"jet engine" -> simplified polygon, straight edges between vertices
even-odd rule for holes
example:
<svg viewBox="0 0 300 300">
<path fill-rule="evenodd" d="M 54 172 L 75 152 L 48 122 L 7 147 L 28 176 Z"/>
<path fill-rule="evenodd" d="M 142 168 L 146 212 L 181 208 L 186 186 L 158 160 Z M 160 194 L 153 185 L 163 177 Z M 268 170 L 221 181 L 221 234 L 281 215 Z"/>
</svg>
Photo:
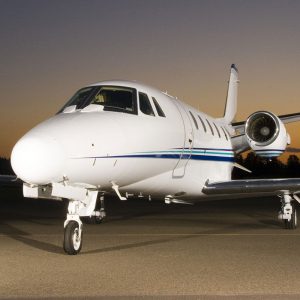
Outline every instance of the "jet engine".
<svg viewBox="0 0 300 300">
<path fill-rule="evenodd" d="M 282 121 L 275 115 L 269 112 L 264 111 L 260 111 L 254 113 L 248 117 L 245 126 L 245 134 L 247 141 L 249 145 L 256 154 L 262 157 L 277 157 L 282 154 L 285 150 L 287 145 L 290 144 L 290 137 Z"/>
</svg>

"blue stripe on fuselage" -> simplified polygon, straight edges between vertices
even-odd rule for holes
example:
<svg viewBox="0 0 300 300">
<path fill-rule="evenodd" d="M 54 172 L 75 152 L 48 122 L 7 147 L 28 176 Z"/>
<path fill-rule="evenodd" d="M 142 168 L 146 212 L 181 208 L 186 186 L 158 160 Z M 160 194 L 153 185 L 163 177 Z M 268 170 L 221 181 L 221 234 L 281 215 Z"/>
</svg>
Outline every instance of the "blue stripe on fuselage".
<svg viewBox="0 0 300 300">
<path fill-rule="evenodd" d="M 234 162 L 234 157 L 222 156 L 199 155 L 182 154 L 134 154 L 130 155 L 116 155 L 110 156 L 90 157 L 85 157 L 88 158 L 138 158 L 150 158 L 169 159 L 185 159 L 200 160 L 211 161 L 230 162 Z"/>
<path fill-rule="evenodd" d="M 209 161 L 228 162 L 234 162 L 234 152 L 230 149 L 205 148 L 173 148 L 169 150 L 159 151 L 151 151 L 131 153 L 131 154 L 104 156 L 80 157 L 76 159 L 92 158 L 90 159 L 103 158 L 149 158 L 168 159 L 199 160 Z"/>
</svg>

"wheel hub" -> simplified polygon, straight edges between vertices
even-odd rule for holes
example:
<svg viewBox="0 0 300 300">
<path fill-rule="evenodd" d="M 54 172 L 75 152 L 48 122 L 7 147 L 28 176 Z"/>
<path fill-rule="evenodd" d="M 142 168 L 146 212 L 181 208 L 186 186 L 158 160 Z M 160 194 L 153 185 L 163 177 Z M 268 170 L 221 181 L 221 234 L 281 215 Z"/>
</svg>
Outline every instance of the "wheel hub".
<svg viewBox="0 0 300 300">
<path fill-rule="evenodd" d="M 72 239 L 73 241 L 74 249 L 77 250 L 80 248 L 81 240 L 80 234 L 79 232 L 79 228 L 76 228 L 74 231 Z"/>
</svg>

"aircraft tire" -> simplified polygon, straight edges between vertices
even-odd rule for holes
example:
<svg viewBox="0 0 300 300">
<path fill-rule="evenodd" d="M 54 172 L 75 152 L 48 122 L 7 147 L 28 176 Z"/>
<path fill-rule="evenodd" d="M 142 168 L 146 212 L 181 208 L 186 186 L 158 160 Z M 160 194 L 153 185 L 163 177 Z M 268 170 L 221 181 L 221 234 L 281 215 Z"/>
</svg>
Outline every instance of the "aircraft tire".
<svg viewBox="0 0 300 300">
<path fill-rule="evenodd" d="M 286 230 L 287 229 L 288 229 L 292 230 L 297 228 L 297 211 L 294 204 L 292 204 L 293 208 L 293 210 L 292 214 L 291 219 L 290 221 L 286 220 L 284 220 Z"/>
<path fill-rule="evenodd" d="M 79 253 L 81 249 L 82 245 L 82 232 L 80 236 L 79 235 L 79 224 L 75 221 L 70 221 L 65 228 L 64 233 L 64 244 L 63 244 L 65 252 L 70 255 L 75 255 Z"/>
</svg>

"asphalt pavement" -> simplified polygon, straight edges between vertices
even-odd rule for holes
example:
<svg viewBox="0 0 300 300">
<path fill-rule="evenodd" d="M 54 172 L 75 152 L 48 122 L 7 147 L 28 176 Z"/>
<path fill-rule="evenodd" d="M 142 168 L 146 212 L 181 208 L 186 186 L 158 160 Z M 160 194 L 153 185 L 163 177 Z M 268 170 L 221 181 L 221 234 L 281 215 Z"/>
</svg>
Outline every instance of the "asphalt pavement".
<svg viewBox="0 0 300 300">
<path fill-rule="evenodd" d="M 285 230 L 277 217 L 279 206 L 279 199 L 274 198 L 260 199 L 222 200 L 199 203 L 193 206 L 169 205 L 155 201 L 133 200 L 121 202 L 113 197 L 106 200 L 108 217 L 101 225 L 84 225 L 83 248 L 79 255 L 69 256 L 64 253 L 62 247 L 64 218 L 66 211 L 66 204 L 61 202 L 21 198 L 21 192 L 10 188 L 0 188 L 0 299 L 176 299 L 300 299 L 300 230 Z"/>
</svg>

